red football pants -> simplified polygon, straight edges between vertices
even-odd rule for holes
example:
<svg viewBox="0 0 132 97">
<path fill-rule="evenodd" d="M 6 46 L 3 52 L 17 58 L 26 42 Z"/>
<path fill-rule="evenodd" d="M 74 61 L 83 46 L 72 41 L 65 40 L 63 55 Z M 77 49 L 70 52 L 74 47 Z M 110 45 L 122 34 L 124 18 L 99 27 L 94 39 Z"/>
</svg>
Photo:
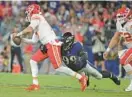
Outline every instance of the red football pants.
<svg viewBox="0 0 132 97">
<path fill-rule="evenodd" d="M 47 52 L 48 53 L 43 54 L 39 48 L 36 53 L 32 56 L 32 60 L 33 60 L 37 62 L 43 61 L 45 59 L 49 57 L 50 60 L 52 64 L 55 69 L 59 67 L 62 63 L 61 54 L 61 46 L 49 44 L 50 43 L 46 44 Z"/>
<path fill-rule="evenodd" d="M 132 66 L 131 62 L 132 64 L 132 48 L 131 48 L 127 50 L 126 51 L 120 59 L 120 63 L 123 65 L 127 64 L 131 64 Z"/>
</svg>

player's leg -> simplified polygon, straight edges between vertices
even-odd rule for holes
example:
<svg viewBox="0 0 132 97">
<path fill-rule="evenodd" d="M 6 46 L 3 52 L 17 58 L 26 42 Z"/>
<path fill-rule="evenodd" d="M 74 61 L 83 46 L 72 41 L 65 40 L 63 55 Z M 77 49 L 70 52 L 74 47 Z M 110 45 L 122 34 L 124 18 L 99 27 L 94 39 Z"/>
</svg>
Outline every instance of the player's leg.
<svg viewBox="0 0 132 97">
<path fill-rule="evenodd" d="M 132 58 L 132 48 L 127 50 L 126 50 L 124 54 L 120 57 L 120 62 L 123 66 L 123 67 L 128 75 L 130 79 L 130 83 L 129 86 L 124 90 L 127 91 L 132 91 L 132 64 L 131 66 Z"/>
<path fill-rule="evenodd" d="M 102 75 L 96 68 L 92 66 L 92 65 L 88 60 L 87 63 L 86 67 L 79 71 L 80 72 L 85 72 L 87 74 L 85 75 L 90 75 L 98 79 L 102 79 L 103 76 Z"/>
<path fill-rule="evenodd" d="M 87 63 L 86 68 L 84 68 L 80 71 L 82 72 L 83 71 L 88 75 L 90 75 L 98 79 L 106 78 L 110 78 L 115 84 L 120 85 L 120 80 L 113 74 L 107 71 L 105 71 L 99 72 L 99 71 L 90 65 L 92 65 L 88 60 Z"/>
<path fill-rule="evenodd" d="M 85 68 L 84 68 L 77 72 L 81 73 L 80 74 L 84 72 L 85 74 L 88 78 L 87 82 L 87 86 L 91 85 L 90 84 L 89 79 L 90 81 L 90 77 L 88 76 L 92 76 L 98 79 L 101 79 L 102 78 L 102 74 L 95 69 L 97 68 L 90 66 L 92 65 L 90 62 L 88 62 Z M 90 65 L 90 64 L 91 64 L 91 65 Z"/>
<path fill-rule="evenodd" d="M 76 72 L 75 72 L 69 68 L 67 67 L 62 66 L 61 50 L 61 46 L 52 45 L 50 44 L 45 45 L 47 46 L 48 52 L 47 51 L 50 60 L 53 66 L 56 70 L 57 71 L 62 72 L 60 73 L 65 73 L 66 74 L 77 78 L 77 80 L 78 78 L 81 84 L 81 88 L 83 92 L 87 86 L 86 85 L 87 79 L 85 75 L 83 75 L 83 76 L 79 74 Z"/>
<path fill-rule="evenodd" d="M 94 54 L 95 62 L 94 63 L 96 68 L 98 68 L 98 66 L 101 66 L 101 71 L 105 71 L 106 70 L 104 61 L 103 54 L 105 52 L 99 52 Z"/>
<path fill-rule="evenodd" d="M 22 62 L 23 61 L 21 52 L 21 48 L 19 47 L 17 47 L 16 50 L 16 54 L 19 64 L 21 68 L 21 72 L 24 72 L 24 70 Z"/>
<path fill-rule="evenodd" d="M 13 63 L 15 55 L 14 47 L 11 47 L 11 60 L 10 65 L 11 69 L 10 67 L 11 71 L 10 69 L 11 73 L 13 69 Z"/>
<path fill-rule="evenodd" d="M 116 85 L 120 85 L 120 79 L 119 81 L 118 77 L 116 77 L 113 73 L 106 71 L 102 71 L 99 73 L 101 73 L 103 78 L 110 78 Z"/>
<path fill-rule="evenodd" d="M 132 66 L 129 64 L 127 64 L 123 66 L 128 76 L 129 76 L 130 82 L 129 86 L 124 90 L 127 91 L 132 91 Z"/>
<path fill-rule="evenodd" d="M 42 52 L 39 48 L 37 51 L 32 57 L 30 61 L 31 71 L 33 80 L 33 84 L 26 89 L 30 91 L 31 90 L 38 90 L 39 88 L 38 75 L 38 62 L 39 62 L 47 58 L 48 56 L 48 55 L 46 52 L 45 54 L 43 53 Z"/>
<path fill-rule="evenodd" d="M 81 75 L 78 73 L 74 71 L 67 67 L 65 67 L 61 65 L 61 66 L 56 69 L 56 71 L 67 74 L 68 75 L 72 76 L 78 79 L 81 85 L 81 90 L 84 91 L 86 89 L 87 85 L 87 79 L 88 79 L 85 75 Z"/>
</svg>

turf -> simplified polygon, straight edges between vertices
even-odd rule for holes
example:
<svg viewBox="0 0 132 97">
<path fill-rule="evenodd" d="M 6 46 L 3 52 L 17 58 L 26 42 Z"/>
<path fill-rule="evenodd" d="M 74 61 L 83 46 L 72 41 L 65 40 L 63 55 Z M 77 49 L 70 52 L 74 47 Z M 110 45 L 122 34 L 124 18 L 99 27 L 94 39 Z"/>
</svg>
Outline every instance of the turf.
<svg viewBox="0 0 132 97">
<path fill-rule="evenodd" d="M 90 86 L 88 87 L 86 91 L 82 92 L 80 90 L 80 86 L 77 79 L 67 76 L 63 75 L 39 75 L 39 83 L 40 81 L 41 88 L 39 91 L 35 91 L 29 92 L 24 89 L 33 82 L 32 81 L 31 75 L 27 74 L 16 74 L 4 73 L 0 73 L 0 97 L 132 97 L 132 92 L 124 92 L 124 88 L 128 86 L 129 82 L 128 79 L 124 79 L 120 80 L 122 81 L 120 86 L 115 85 L 110 79 L 97 80 L 93 78 L 90 79 Z"/>
</svg>

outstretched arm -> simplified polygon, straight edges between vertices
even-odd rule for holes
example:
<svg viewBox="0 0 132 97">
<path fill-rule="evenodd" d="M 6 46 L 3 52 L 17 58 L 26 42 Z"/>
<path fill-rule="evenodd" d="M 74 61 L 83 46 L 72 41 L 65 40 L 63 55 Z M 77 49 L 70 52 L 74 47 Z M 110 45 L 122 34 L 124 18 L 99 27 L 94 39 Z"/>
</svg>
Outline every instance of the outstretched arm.
<svg viewBox="0 0 132 97">
<path fill-rule="evenodd" d="M 17 36 L 21 36 L 29 33 L 32 33 L 35 28 L 39 25 L 39 20 L 37 19 L 33 19 L 35 20 L 31 20 L 31 22 L 29 26 L 19 33 L 18 32 Z"/>
<path fill-rule="evenodd" d="M 17 34 L 17 36 L 20 36 L 25 35 L 29 33 L 32 33 L 33 32 L 33 28 L 29 26 L 22 31 Z"/>
<path fill-rule="evenodd" d="M 31 44 L 33 44 L 37 43 L 39 39 L 37 34 L 35 32 L 32 37 L 32 39 L 22 38 L 23 42 Z"/>
</svg>

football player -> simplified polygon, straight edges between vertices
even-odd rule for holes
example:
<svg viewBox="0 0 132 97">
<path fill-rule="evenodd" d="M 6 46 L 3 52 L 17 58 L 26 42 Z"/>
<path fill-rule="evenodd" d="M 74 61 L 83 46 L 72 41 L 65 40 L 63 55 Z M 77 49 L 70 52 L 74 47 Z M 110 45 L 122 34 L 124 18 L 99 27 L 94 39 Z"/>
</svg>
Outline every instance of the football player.
<svg viewBox="0 0 132 97">
<path fill-rule="evenodd" d="M 117 31 L 116 32 L 112 38 L 107 49 L 106 48 L 106 52 L 104 54 L 104 58 L 107 59 L 109 55 L 110 51 L 112 51 L 112 49 L 120 42 L 120 38 L 123 43 L 123 45 L 127 47 L 129 49 L 126 49 L 119 51 L 118 55 L 119 55 L 120 60 L 120 64 L 122 65 L 126 72 L 129 76 L 130 78 L 130 82 L 129 86 L 124 90 L 127 91 L 132 91 L 132 63 L 131 65 L 132 59 L 132 13 L 131 9 L 127 8 L 126 6 L 122 6 L 121 8 L 117 10 L 116 20 L 117 18 L 116 27 Z"/>
<path fill-rule="evenodd" d="M 63 40 L 62 38 L 63 43 L 61 49 L 62 53 L 62 57 L 63 61 L 67 67 L 68 67 L 75 71 L 80 73 L 84 72 L 87 76 L 90 75 L 98 79 L 106 78 L 110 78 L 115 84 L 120 85 L 120 80 L 113 74 L 107 71 L 104 71 L 100 72 L 96 70 L 88 60 L 88 56 L 86 52 L 84 51 L 83 47 L 80 42 L 75 42 L 74 39 L 74 34 L 73 36 L 70 32 L 66 32 L 63 36 Z"/>
<path fill-rule="evenodd" d="M 86 81 L 87 83 L 87 77 L 85 75 L 81 75 L 75 72 L 69 68 L 67 67 L 62 66 L 61 53 L 61 43 L 57 38 L 54 31 L 53 30 L 45 19 L 41 13 L 41 10 L 39 5 L 35 4 L 32 4 L 28 6 L 26 10 L 27 17 L 25 18 L 30 22 L 29 26 L 22 31 L 17 34 L 17 36 L 23 37 L 23 35 L 31 33 L 33 33 L 33 40 L 27 40 L 25 38 L 25 42 L 33 43 L 37 43 L 37 41 L 40 41 L 43 46 L 45 45 L 47 50 L 48 51 L 44 52 L 40 49 L 39 48 L 35 54 L 34 53 L 30 61 L 31 69 L 33 80 L 33 84 L 26 89 L 29 90 L 37 90 L 39 89 L 38 76 L 38 68 L 37 63 L 49 57 L 50 60 L 54 68 L 55 69 L 63 73 L 65 73 L 71 76 L 73 76 L 80 80 L 79 81 L 81 85 L 81 90 L 83 91 L 85 90 L 87 86 Z"/>
</svg>

